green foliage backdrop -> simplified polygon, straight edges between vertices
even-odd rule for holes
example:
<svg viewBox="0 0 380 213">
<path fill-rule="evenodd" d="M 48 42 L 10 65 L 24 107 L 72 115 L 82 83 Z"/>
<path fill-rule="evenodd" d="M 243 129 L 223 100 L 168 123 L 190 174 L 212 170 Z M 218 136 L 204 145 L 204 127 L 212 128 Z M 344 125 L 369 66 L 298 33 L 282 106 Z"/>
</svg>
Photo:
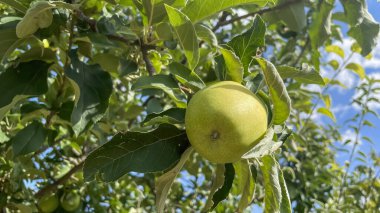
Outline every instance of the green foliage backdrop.
<svg viewBox="0 0 380 213">
<path fill-rule="evenodd" d="M 380 26 L 368 11 L 365 0 L 102 0 L 34 1 L 30 0 L 0 0 L 0 207 L 2 212 L 40 212 L 42 207 L 37 204 L 40 198 L 53 194 L 61 200 L 56 212 L 66 212 L 62 199 L 69 194 L 80 195 L 80 204 L 73 212 L 249 212 L 252 206 L 258 206 L 266 212 L 380 212 L 380 154 L 372 149 L 368 155 L 358 150 L 359 141 L 370 144 L 376 139 L 361 134 L 362 130 L 374 126 L 367 117 L 380 117 L 370 106 L 380 102 L 374 95 L 380 93 L 379 80 L 367 76 L 364 67 L 350 60 L 355 54 L 371 59 L 371 52 L 379 39 Z M 262 99 L 268 109 L 269 127 L 263 139 L 238 162 L 226 164 L 213 164 L 204 159 L 190 147 L 185 131 L 184 120 L 187 103 L 193 94 L 211 82 L 229 80 L 241 83 Z M 336 78 L 344 69 L 360 76 L 361 84 L 355 89 L 359 95 L 351 101 L 360 108 L 346 123 L 355 135 L 339 147 L 335 143 L 342 140 L 342 134 L 337 126 L 329 90 L 334 86 L 345 86 Z M 343 40 L 342 22 L 349 27 L 347 35 L 355 41 L 348 52 L 335 42 Z M 316 112 L 332 120 L 324 125 L 314 123 L 312 117 Z M 346 151 L 350 156 L 345 165 L 338 164 L 335 154 Z M 319 69 L 324 66 L 330 66 L 334 71 L 330 78 L 322 77 Z M 325 52 L 336 54 L 342 61 L 333 60 L 326 62 L 321 60 Z M 309 84 L 319 85 L 321 92 L 307 90 Z M 343 12 L 334 11 L 335 5 L 342 5 Z"/>
</svg>

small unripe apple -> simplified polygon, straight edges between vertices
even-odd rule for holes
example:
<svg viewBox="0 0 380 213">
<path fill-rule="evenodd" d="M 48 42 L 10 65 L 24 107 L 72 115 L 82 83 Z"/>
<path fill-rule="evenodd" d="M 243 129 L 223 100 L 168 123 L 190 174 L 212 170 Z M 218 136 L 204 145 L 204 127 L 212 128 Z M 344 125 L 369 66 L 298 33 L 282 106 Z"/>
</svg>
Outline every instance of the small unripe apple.
<svg viewBox="0 0 380 213">
<path fill-rule="evenodd" d="M 50 195 L 46 195 L 39 199 L 37 204 L 42 213 L 47 213 L 54 212 L 57 207 L 58 207 L 59 203 L 57 196 L 54 194 L 48 194 Z"/>
<path fill-rule="evenodd" d="M 77 191 L 69 191 L 67 192 L 66 192 L 61 196 L 60 200 L 62 208 L 66 210 L 67 211 L 73 211 L 77 209 L 80 205 L 81 201 L 81 198 Z"/>
</svg>

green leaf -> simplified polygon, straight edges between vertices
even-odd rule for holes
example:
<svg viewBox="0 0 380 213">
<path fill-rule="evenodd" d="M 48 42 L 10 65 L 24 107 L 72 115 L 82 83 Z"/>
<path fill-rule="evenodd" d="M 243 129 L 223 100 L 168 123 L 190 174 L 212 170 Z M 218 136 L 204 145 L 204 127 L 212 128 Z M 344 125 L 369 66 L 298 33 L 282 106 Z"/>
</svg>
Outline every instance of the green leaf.
<svg viewBox="0 0 380 213">
<path fill-rule="evenodd" d="M 220 55 L 214 58 L 214 59 L 216 63 L 215 70 L 214 68 L 215 74 L 216 76 L 219 81 L 223 81 L 227 80 L 227 69 L 225 63 L 225 59 L 224 61 L 223 55 Z"/>
<path fill-rule="evenodd" d="M 108 107 L 108 101 L 112 91 L 112 81 L 109 73 L 102 70 L 99 65 L 88 65 L 80 61 L 79 60 L 76 54 L 71 54 L 71 64 L 65 69 L 65 73 L 75 90 L 75 106 L 71 115 L 71 122 L 73 125 L 73 129 L 76 135 L 78 135 L 86 129 L 90 125 L 100 120 Z"/>
<path fill-rule="evenodd" d="M 37 47 L 33 47 L 24 53 L 19 56 L 19 61 L 22 62 L 26 62 L 34 60 L 42 60 L 50 63 L 55 61 L 56 59 L 56 52 L 49 48 Z"/>
<path fill-rule="evenodd" d="M 24 17 L 18 24 L 16 28 L 16 33 L 19 38 L 24 38 L 34 33 L 39 29 L 42 28 L 46 28 L 50 26 L 53 20 L 53 15 L 51 10 L 54 6 L 48 2 L 43 1 L 45 2 L 39 2 L 35 3 L 32 7 L 28 9 Z"/>
<path fill-rule="evenodd" d="M 138 64 L 135 62 L 131 60 L 124 59 L 120 59 L 118 70 L 120 75 L 120 77 L 122 77 L 129 74 L 134 73 L 138 71 Z"/>
<path fill-rule="evenodd" d="M 255 58 L 259 64 L 264 74 L 265 80 L 269 90 L 273 104 L 273 124 L 281 124 L 286 121 L 289 116 L 291 107 L 291 100 L 288 94 L 284 83 L 276 69 L 274 65 L 268 61 L 262 58 Z"/>
<path fill-rule="evenodd" d="M 363 124 L 364 126 L 375 127 L 375 125 L 371 122 L 368 120 L 364 120 Z"/>
<path fill-rule="evenodd" d="M 15 104 L 20 100 L 26 97 L 31 96 L 36 96 L 41 95 L 47 92 L 48 88 L 47 81 L 47 75 L 50 64 L 46 63 L 42 61 L 32 61 L 25 63 L 20 63 L 16 68 L 10 67 L 4 72 L 0 73 L 0 91 L 2 91 L 0 98 L 0 119 L 2 119 L 6 112 Z"/>
<path fill-rule="evenodd" d="M 167 110 L 166 110 L 159 113 L 153 113 L 148 115 L 143 122 L 142 122 L 144 126 L 154 125 L 159 124 L 167 123 L 168 124 L 183 124 L 185 119 L 185 114 L 186 110 L 182 108 L 172 108 Z"/>
<path fill-rule="evenodd" d="M 153 24 L 161 22 L 166 17 L 165 4 L 177 8 L 185 6 L 186 2 L 186 0 L 142 0 L 143 5 L 145 10 L 145 14 L 147 17 L 150 24 Z"/>
<path fill-rule="evenodd" d="M 274 129 L 273 128 L 269 128 L 265 134 L 264 138 L 259 141 L 254 147 L 243 155 L 242 158 L 247 159 L 255 158 L 259 158 L 266 155 L 270 154 L 277 150 L 277 149 L 281 147 L 282 143 L 273 141 L 274 131 Z"/>
<path fill-rule="evenodd" d="M 135 132 L 119 133 L 112 138 L 111 140 L 95 150 L 86 158 L 83 170 L 85 179 L 88 181 L 94 179 L 96 174 L 98 173 L 103 177 L 104 181 L 114 181 L 131 171 L 145 173 L 163 171 L 171 167 L 179 161 L 183 152 L 185 151 L 189 144 L 184 130 L 180 130 L 171 125 L 160 125 L 158 128 L 148 132 Z"/>
<path fill-rule="evenodd" d="M 360 78 L 360 79 L 364 79 L 366 75 L 365 72 L 364 68 L 359 64 L 355 63 L 352 63 L 354 62 L 348 64 L 344 67 L 347 69 L 351 70 L 357 74 Z"/>
<path fill-rule="evenodd" d="M 261 90 L 256 93 L 256 94 L 260 99 L 262 101 L 266 108 L 266 110 L 268 114 L 268 119 L 267 119 L 268 121 L 268 125 L 266 126 L 271 126 L 273 122 L 273 114 L 272 110 L 273 111 L 271 106 L 272 106 L 269 96 L 264 92 Z"/>
<path fill-rule="evenodd" d="M 320 108 L 316 111 L 327 116 L 333 120 L 335 123 L 336 121 L 334 114 L 328 109 L 323 107 Z"/>
<path fill-rule="evenodd" d="M 316 70 L 319 71 L 320 69 L 320 57 L 321 55 L 318 49 L 314 49 L 311 58 L 312 63 Z"/>
<path fill-rule="evenodd" d="M 164 40 L 172 40 L 173 38 L 172 30 L 170 24 L 166 22 L 161 22 L 163 23 L 160 23 L 155 26 L 155 30 L 159 39 Z"/>
<path fill-rule="evenodd" d="M 223 10 L 225 10 L 229 8 L 237 6 L 241 6 L 245 4 L 255 4 L 260 6 L 264 6 L 269 2 L 273 2 L 269 0 L 237 0 L 231 1 L 209 0 L 206 1 L 202 0 L 194 0 L 190 2 L 189 2 L 183 10 L 183 14 L 184 12 L 190 19 L 194 23 L 213 15 Z"/>
<path fill-rule="evenodd" d="M 187 16 L 181 12 L 177 9 L 167 5 L 165 5 L 166 10 L 171 24 L 173 27 L 182 48 L 187 59 L 189 68 L 192 70 L 195 68 L 198 63 L 199 59 L 199 51 L 197 37 L 194 26 Z"/>
<path fill-rule="evenodd" d="M 101 66 L 103 70 L 104 70 L 111 73 L 118 73 L 121 77 L 138 71 L 138 66 L 134 61 L 121 58 L 118 57 L 113 54 L 107 53 L 100 53 L 98 54 L 97 54 L 92 57 L 93 61 Z"/>
<path fill-rule="evenodd" d="M 313 13 L 312 20 L 313 20 L 309 29 L 310 38 L 312 47 L 315 50 L 325 42 L 328 38 L 331 33 L 331 21 L 332 11 L 334 4 L 335 0 L 325 0 L 327 1 L 322 1 L 322 2 L 318 11 Z"/>
<path fill-rule="evenodd" d="M 241 197 L 238 206 L 238 211 L 236 212 L 243 212 L 251 203 L 254 195 L 255 187 L 255 180 L 253 179 L 251 171 L 250 166 L 247 160 L 242 160 L 234 164 L 236 175 L 235 181 L 237 184 L 238 191 L 237 194 L 241 194 Z"/>
<path fill-rule="evenodd" d="M 331 107 L 331 97 L 328 95 L 324 95 L 323 94 L 322 99 L 325 104 L 326 108 L 330 109 Z"/>
<path fill-rule="evenodd" d="M 161 72 L 162 64 L 163 64 L 161 60 L 161 55 L 158 51 L 154 50 L 149 50 L 148 55 L 149 58 L 156 72 L 156 73 L 160 73 Z"/>
<path fill-rule="evenodd" d="M 254 18 L 252 27 L 247 31 L 242 34 L 235 37 L 229 42 L 228 41 L 228 45 L 233 49 L 235 53 L 240 59 L 244 67 L 246 73 L 250 64 L 252 60 L 252 57 L 256 56 L 257 50 L 260 47 L 264 47 L 265 43 L 264 39 L 266 28 L 264 22 L 260 16 L 256 15 Z"/>
<path fill-rule="evenodd" d="M 132 104 L 134 105 L 129 106 L 123 118 L 127 120 L 135 119 L 138 116 L 144 111 L 144 107 L 138 105 Z"/>
<path fill-rule="evenodd" d="M 186 107 L 186 103 L 182 100 L 184 98 L 175 94 L 175 92 L 180 92 L 178 85 L 175 81 L 171 76 L 167 75 L 159 74 L 161 75 L 148 76 L 144 76 L 139 78 L 132 86 L 132 90 L 143 89 L 160 89 L 162 90 L 170 96 L 172 100 L 176 103 L 177 107 L 184 108 Z"/>
<path fill-rule="evenodd" d="M 18 22 L 19 21 L 11 21 L 13 22 L 9 22 L 0 25 L 0 58 L 1 62 L 3 62 L 5 58 L 6 54 L 7 56 L 9 52 L 14 50 L 15 49 L 10 47 L 16 46 L 15 45 L 19 39 L 17 38 L 16 33 L 15 27 Z"/>
<path fill-rule="evenodd" d="M 331 52 L 336 54 L 342 58 L 343 60 L 345 56 L 344 50 L 340 47 L 336 45 L 328 45 L 330 46 L 326 46 L 325 49 L 327 52 Z"/>
<path fill-rule="evenodd" d="M 360 53 L 362 49 L 358 43 L 356 42 L 355 42 L 351 45 L 350 50 L 353 52 Z"/>
<path fill-rule="evenodd" d="M 338 61 L 336 60 L 332 60 L 327 63 L 335 70 L 337 70 L 338 69 L 340 65 Z"/>
<path fill-rule="evenodd" d="M 114 73 L 118 71 L 119 63 L 119 58 L 114 55 L 115 54 L 105 53 L 101 53 L 94 55 L 92 59 L 94 62 L 100 65 L 102 69 L 106 71 L 111 73 L 114 72 Z"/>
<path fill-rule="evenodd" d="M 280 183 L 277 163 L 275 159 L 270 155 L 267 155 L 262 158 L 262 162 L 261 169 L 263 177 L 264 183 L 265 192 L 264 203 L 265 203 L 264 212 L 269 213 L 275 213 L 280 212 L 280 207 L 282 199 L 281 187 Z"/>
<path fill-rule="evenodd" d="M 53 16 L 52 9 L 57 7 L 69 9 L 74 9 L 78 7 L 75 5 L 57 1 L 56 2 L 38 1 L 31 4 L 31 7 L 27 10 L 25 15 L 21 21 L 17 24 L 16 29 L 16 33 L 19 38 L 24 38 L 29 36 L 36 32 L 39 29 L 46 28 L 51 25 L 53 20 Z"/>
<path fill-rule="evenodd" d="M 0 144 L 9 140 L 9 139 L 4 132 L 2 132 L 1 128 L 0 131 Z"/>
<path fill-rule="evenodd" d="M 366 56 L 371 53 L 371 51 L 375 48 L 378 41 L 378 38 L 380 30 L 380 25 L 376 22 L 374 20 L 370 14 L 368 13 L 366 18 L 363 19 L 363 20 L 360 24 L 350 28 L 349 32 L 348 30 L 348 35 L 354 38 L 362 48 L 361 53 L 362 56 Z"/>
<path fill-rule="evenodd" d="M 8 5 L 18 11 L 24 14 L 25 14 L 28 8 L 25 6 L 20 2 L 16 0 L 0 0 L 0 2 Z"/>
<path fill-rule="evenodd" d="M 35 121 L 17 133 L 11 140 L 14 158 L 20 155 L 24 155 L 38 150 L 44 142 L 46 139 L 48 134 L 48 130 L 44 128 L 42 124 L 36 121 Z"/>
<path fill-rule="evenodd" d="M 366 136 L 363 136 L 362 139 L 372 144 L 373 144 L 373 140 L 370 138 Z"/>
<path fill-rule="evenodd" d="M 272 155 L 267 155 L 261 158 L 262 163 L 260 167 L 261 167 L 261 171 L 263 175 L 265 192 L 264 203 L 265 203 L 264 212 L 284 212 L 288 213 L 292 212 L 291 204 L 289 195 L 285 180 L 279 164 L 276 160 Z"/>
<path fill-rule="evenodd" d="M 346 1 L 341 0 L 344 10 L 346 21 L 351 27 L 349 31 L 348 30 L 348 35 L 354 38 L 361 47 L 361 54 L 364 56 L 368 55 L 377 44 L 380 28 L 379 23 L 375 21 L 371 14 L 368 11 L 367 5 L 366 1 L 362 0 L 354 0 Z"/>
<path fill-rule="evenodd" d="M 276 162 L 278 168 L 279 182 L 280 183 L 282 199 L 281 198 L 280 212 L 283 213 L 291 213 L 292 211 L 290 199 L 288 191 L 285 180 L 283 174 L 282 169 L 281 171 L 280 165 Z"/>
<path fill-rule="evenodd" d="M 217 164 L 216 166 L 216 170 L 214 173 L 213 179 L 210 192 L 206 202 L 205 206 L 202 211 L 203 212 L 208 212 L 210 209 L 214 204 L 212 199 L 216 191 L 223 186 L 225 179 L 225 178 L 224 174 L 226 169 L 225 168 L 224 164 Z"/>
<path fill-rule="evenodd" d="M 48 116 L 50 113 L 47 106 L 45 104 L 41 104 L 34 102 L 26 102 L 20 107 L 20 111 L 21 117 L 23 122 L 30 121 L 32 121 L 39 118 Z"/>
<path fill-rule="evenodd" d="M 306 25 L 306 20 L 307 20 L 304 7 L 304 1 L 300 1 L 297 3 L 291 4 L 275 12 L 278 17 L 283 21 L 285 22 L 285 23 L 292 31 L 301 32 Z M 283 4 L 287 2 L 289 0 L 279 0 L 278 4 Z"/>
<path fill-rule="evenodd" d="M 219 203 L 220 202 L 227 198 L 232 186 L 235 174 L 235 171 L 233 166 L 231 163 L 227 163 L 226 165 L 225 163 L 224 183 L 222 187 L 217 190 L 213 196 L 212 200 L 213 202 L 213 206 L 211 207 L 212 211 Z"/>
<path fill-rule="evenodd" d="M 183 65 L 177 62 L 173 62 L 168 66 L 170 73 L 171 73 L 175 76 L 178 81 L 191 89 L 195 91 L 197 91 L 205 87 L 205 84 L 199 76 L 193 71 L 192 71 Z"/>
<path fill-rule="evenodd" d="M 244 68 L 240 60 L 235 54 L 234 52 L 228 49 L 221 47 L 219 47 L 220 52 L 221 51 L 224 61 L 226 71 L 225 73 L 226 75 L 224 79 L 229 80 L 235 81 L 236 82 L 241 83 L 243 79 L 244 69 Z"/>
<path fill-rule="evenodd" d="M 215 34 L 212 30 L 205 26 L 201 24 L 197 24 L 193 27 L 195 27 L 196 33 L 199 38 L 200 39 L 208 43 L 211 47 L 215 47 L 218 45 L 218 41 Z"/>
<path fill-rule="evenodd" d="M 190 156 L 193 152 L 193 148 L 189 147 L 182 155 L 180 160 L 174 168 L 157 178 L 155 185 L 156 193 L 156 204 L 157 212 L 159 213 L 164 212 L 165 202 L 170 189 L 172 184 L 182 168 Z"/>
<path fill-rule="evenodd" d="M 21 95 L 17 95 L 13 98 L 12 102 L 7 105 L 0 108 L 0 119 L 4 119 L 3 118 L 9 110 L 13 108 L 18 102 L 28 97 L 29 96 Z"/>
<path fill-rule="evenodd" d="M 244 80 L 246 83 L 246 87 L 250 89 L 255 94 L 259 92 L 259 90 L 261 90 L 264 84 L 264 78 L 262 74 L 258 72 L 252 72 L 252 73 L 248 75 L 248 76 L 244 78 Z"/>
<path fill-rule="evenodd" d="M 278 66 L 276 67 L 279 73 L 282 78 L 292 78 L 301 83 L 311 84 L 315 84 L 324 85 L 325 83 L 323 79 L 319 73 L 315 70 L 311 68 L 301 70 L 294 67 L 287 66 L 285 65 L 281 65 L 283 66 Z"/>
</svg>

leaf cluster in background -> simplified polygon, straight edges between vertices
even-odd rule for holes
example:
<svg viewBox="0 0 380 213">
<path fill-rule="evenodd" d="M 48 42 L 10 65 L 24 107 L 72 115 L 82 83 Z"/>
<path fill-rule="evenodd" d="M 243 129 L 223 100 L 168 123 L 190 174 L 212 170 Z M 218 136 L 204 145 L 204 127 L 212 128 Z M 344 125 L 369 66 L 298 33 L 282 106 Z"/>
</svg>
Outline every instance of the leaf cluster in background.
<svg viewBox="0 0 380 213">
<path fill-rule="evenodd" d="M 241 212 L 259 208 L 266 212 L 380 212 L 380 159 L 378 151 L 371 147 L 369 153 L 361 150 L 359 144 L 376 144 L 376 138 L 366 134 L 366 128 L 378 128 L 372 119 L 380 117 L 373 106 L 379 104 L 380 82 L 368 74 L 362 64 L 351 61 L 354 56 L 370 58 L 379 38 L 380 26 L 368 10 L 367 0 L 325 0 L 319 1 L 297 0 L 190 0 L 114 0 L 62 1 L 0 0 L 0 208 L 8 212 L 39 212 L 38 199 L 53 192 L 59 199 L 70 190 L 80 194 L 80 204 L 74 212 L 190 212 L 194 211 Z M 268 112 L 268 129 L 262 139 L 237 162 L 226 164 L 213 164 L 202 158 L 189 144 L 184 126 L 187 103 L 196 92 L 213 83 L 226 80 L 234 81 L 246 86 L 261 99 Z M 346 87 L 338 78 L 343 71 L 354 73 L 360 80 L 351 103 L 357 109 L 343 125 L 334 107 L 335 101 L 330 94 L 332 87 Z M 348 52 L 339 42 L 349 37 L 355 41 Z M 313 120 L 316 115 L 324 115 L 329 120 L 321 126 Z M 324 53 L 335 54 L 336 58 L 324 62 Z M 347 165 L 341 165 L 337 157 L 347 155 Z M 323 76 L 325 67 L 332 69 L 333 75 Z M 347 139 L 343 128 L 348 129 L 354 136 Z M 342 35 L 343 23 L 349 28 L 346 36 Z M 65 212 L 60 204 L 55 212 Z M 317 87 L 319 92 L 309 90 Z"/>
</svg>

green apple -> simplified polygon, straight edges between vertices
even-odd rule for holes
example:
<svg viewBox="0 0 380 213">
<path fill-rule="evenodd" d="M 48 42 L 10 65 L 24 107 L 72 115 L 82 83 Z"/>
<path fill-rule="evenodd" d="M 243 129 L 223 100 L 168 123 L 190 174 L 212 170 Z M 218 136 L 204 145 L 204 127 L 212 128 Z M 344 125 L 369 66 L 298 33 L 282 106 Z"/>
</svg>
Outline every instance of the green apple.
<svg viewBox="0 0 380 213">
<path fill-rule="evenodd" d="M 81 201 L 81 198 L 79 194 L 75 191 L 67 191 L 69 192 L 65 192 L 61 197 L 60 200 L 62 208 L 66 210 L 67 211 L 73 211 L 77 209 L 80 205 Z"/>
<path fill-rule="evenodd" d="M 48 213 L 52 212 L 58 207 L 59 203 L 57 196 L 54 194 L 48 194 L 50 195 L 43 196 L 43 197 L 39 199 L 37 204 L 42 213 Z"/>
<path fill-rule="evenodd" d="M 242 155 L 248 151 L 257 144 L 264 135 L 267 129 L 267 111 L 265 106 L 258 97 L 245 87 L 238 83 L 230 81 L 223 81 L 208 86 L 196 93 L 188 103 L 185 119 L 186 132 L 191 144 L 200 155 L 212 162 L 217 163 L 231 163 L 240 160 Z"/>
</svg>

